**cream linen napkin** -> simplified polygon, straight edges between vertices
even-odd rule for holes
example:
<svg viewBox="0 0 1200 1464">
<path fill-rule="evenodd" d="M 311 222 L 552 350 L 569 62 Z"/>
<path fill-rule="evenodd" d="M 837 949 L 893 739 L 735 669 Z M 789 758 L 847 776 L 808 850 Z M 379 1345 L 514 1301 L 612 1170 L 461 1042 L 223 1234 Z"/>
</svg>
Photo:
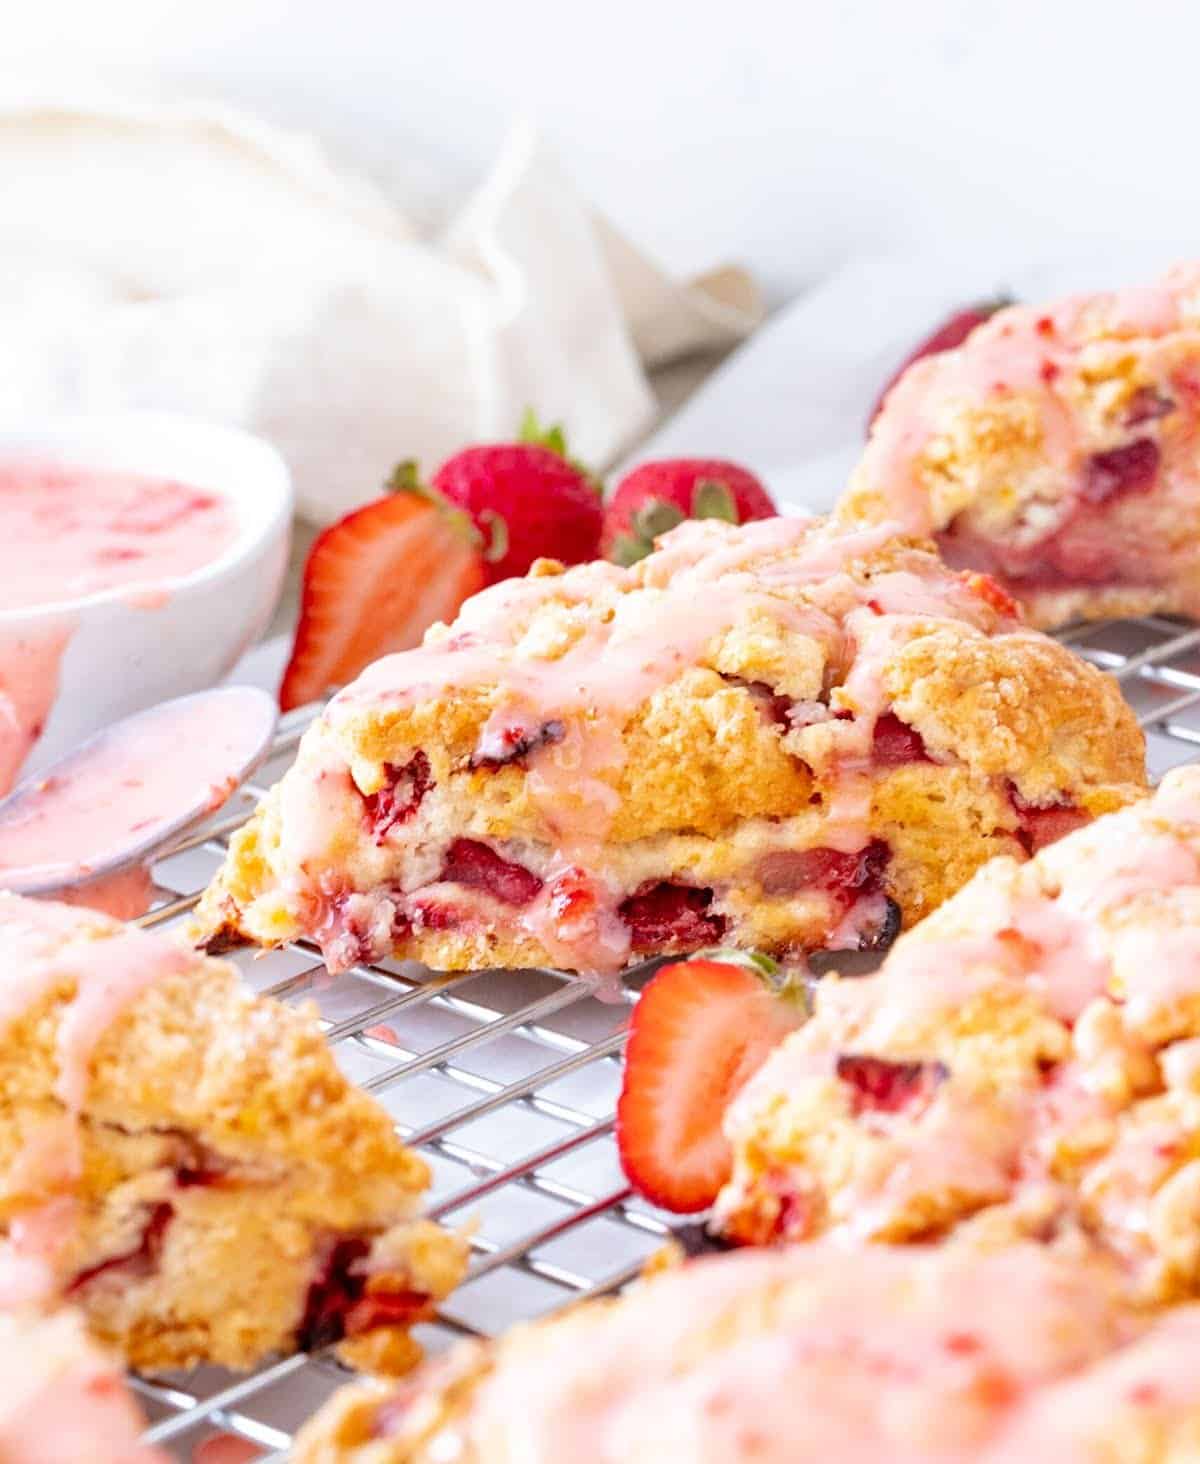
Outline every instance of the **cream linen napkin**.
<svg viewBox="0 0 1200 1464">
<path fill-rule="evenodd" d="M 395 460 L 413 455 L 430 467 L 466 442 L 511 434 L 525 405 L 567 425 L 574 451 L 591 463 L 606 464 L 652 423 L 655 407 L 644 366 L 739 340 L 761 320 L 762 304 L 752 283 L 738 271 L 722 271 L 687 285 L 670 280 L 606 222 L 593 217 L 531 125 L 515 127 L 487 179 L 441 238 L 420 238 L 399 209 L 374 186 L 333 167 L 315 143 L 222 108 L 109 99 L 65 102 L 0 97 L 0 425 L 61 411 L 140 407 L 182 410 L 248 427 L 274 440 L 293 466 L 302 514 L 320 523 L 373 496 Z"/>
</svg>

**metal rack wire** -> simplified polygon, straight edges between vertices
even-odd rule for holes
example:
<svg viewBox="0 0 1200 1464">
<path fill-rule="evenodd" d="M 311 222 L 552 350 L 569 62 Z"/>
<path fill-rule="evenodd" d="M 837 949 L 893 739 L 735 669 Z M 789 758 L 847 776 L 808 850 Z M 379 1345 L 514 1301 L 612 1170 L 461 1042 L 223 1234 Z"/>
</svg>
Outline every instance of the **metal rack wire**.
<svg viewBox="0 0 1200 1464">
<path fill-rule="evenodd" d="M 475 1220 L 472 1273 L 420 1338 L 434 1352 L 461 1335 L 493 1334 L 509 1324 L 621 1286 L 634 1277 L 668 1231 L 667 1217 L 635 1198 L 620 1171 L 612 1136 L 626 1015 L 643 973 L 628 974 L 624 1002 L 602 1004 L 578 979 L 553 971 L 485 972 L 446 981 L 411 963 L 383 962 L 330 978 L 314 948 L 300 944 L 264 955 L 237 957 L 252 988 L 287 1002 L 314 1001 L 342 1068 L 394 1112 L 399 1132 L 428 1159 L 434 1175 L 431 1214 L 451 1224 Z M 347 1375 L 329 1355 L 287 1358 L 242 1378 L 207 1369 L 181 1376 L 133 1379 L 152 1423 L 146 1436 L 182 1460 L 213 1431 L 227 1432 L 258 1446 L 271 1461 L 285 1459 L 296 1427 Z M 1062 636 L 1079 654 L 1117 676 L 1146 733 L 1152 775 L 1200 756 L 1200 628 L 1153 618 L 1076 627 Z M 284 719 L 270 759 L 232 813 L 227 812 L 154 870 L 162 901 L 142 923 L 163 926 L 185 915 L 215 869 L 229 835 L 244 819 L 263 789 L 282 773 L 314 708 Z"/>
</svg>

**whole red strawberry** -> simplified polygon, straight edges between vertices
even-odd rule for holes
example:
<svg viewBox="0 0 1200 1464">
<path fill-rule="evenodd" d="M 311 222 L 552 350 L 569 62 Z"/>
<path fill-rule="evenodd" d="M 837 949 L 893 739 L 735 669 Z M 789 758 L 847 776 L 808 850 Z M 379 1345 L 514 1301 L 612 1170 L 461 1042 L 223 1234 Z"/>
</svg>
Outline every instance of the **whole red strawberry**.
<svg viewBox="0 0 1200 1464">
<path fill-rule="evenodd" d="M 579 465 L 568 458 L 561 428 L 542 431 L 531 414 L 527 414 L 518 442 L 475 446 L 455 454 L 436 472 L 431 485 L 433 492 L 468 513 L 482 535 L 488 583 L 525 574 L 534 560 L 544 556 L 571 565 L 597 557 L 603 514 L 598 486 Z"/>
<path fill-rule="evenodd" d="M 601 544 L 602 555 L 628 567 L 652 551 L 654 539 L 688 518 L 717 518 L 734 524 L 777 516 L 778 509 L 761 483 L 751 472 L 733 463 L 718 459 L 677 459 L 646 463 L 630 472 L 617 487 L 606 507 Z"/>
<path fill-rule="evenodd" d="M 992 300 L 977 303 L 958 310 L 947 318 L 908 355 L 887 381 L 875 402 L 868 419 L 868 431 L 881 411 L 888 393 L 908 368 L 917 361 L 959 347 L 975 329 L 989 319 L 999 310 L 1013 303 L 1008 297 L 998 297 Z"/>
</svg>

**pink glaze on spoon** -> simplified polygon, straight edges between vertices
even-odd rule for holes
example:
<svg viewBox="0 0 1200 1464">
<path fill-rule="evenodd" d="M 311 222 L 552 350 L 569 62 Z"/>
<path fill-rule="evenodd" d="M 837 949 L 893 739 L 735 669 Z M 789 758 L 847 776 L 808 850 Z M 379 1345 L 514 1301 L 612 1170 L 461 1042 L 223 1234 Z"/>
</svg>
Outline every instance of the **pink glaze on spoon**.
<svg viewBox="0 0 1200 1464">
<path fill-rule="evenodd" d="M 146 911 L 152 894 L 147 863 L 191 826 L 216 811 L 268 753 L 278 712 L 272 697 L 253 687 L 226 687 L 176 699 L 130 717 L 94 737 L 43 774 L 26 782 L 0 804 L 0 887 L 89 906 L 128 920 Z"/>
</svg>

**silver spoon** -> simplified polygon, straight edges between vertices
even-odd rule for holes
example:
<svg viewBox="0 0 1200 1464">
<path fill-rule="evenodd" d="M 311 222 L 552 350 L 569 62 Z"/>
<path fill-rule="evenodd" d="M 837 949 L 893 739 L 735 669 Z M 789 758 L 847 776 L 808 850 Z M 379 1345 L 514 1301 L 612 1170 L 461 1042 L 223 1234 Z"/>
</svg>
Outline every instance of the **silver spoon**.
<svg viewBox="0 0 1200 1464">
<path fill-rule="evenodd" d="M 46 896 L 82 888 L 149 864 L 220 808 L 268 756 L 279 714 L 275 699 L 255 687 L 233 686 L 204 691 L 158 704 L 105 728 L 48 768 L 22 781 L 0 804 L 0 887 L 20 894 Z"/>
</svg>

